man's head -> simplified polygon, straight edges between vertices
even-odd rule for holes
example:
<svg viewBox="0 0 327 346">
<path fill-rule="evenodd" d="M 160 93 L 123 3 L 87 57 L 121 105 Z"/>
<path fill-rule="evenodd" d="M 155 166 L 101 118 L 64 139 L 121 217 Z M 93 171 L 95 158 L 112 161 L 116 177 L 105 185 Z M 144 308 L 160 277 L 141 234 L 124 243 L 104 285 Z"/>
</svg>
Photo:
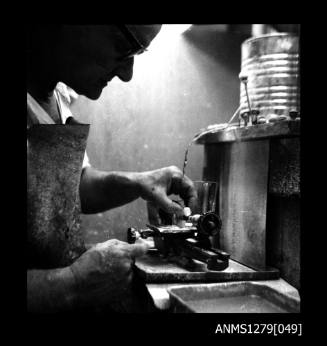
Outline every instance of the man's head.
<svg viewBox="0 0 327 346">
<path fill-rule="evenodd" d="M 47 44 L 53 44 L 55 49 L 52 49 L 52 55 L 46 59 L 52 60 L 48 67 L 55 78 L 73 88 L 76 92 L 94 100 L 99 98 L 103 89 L 111 79 L 116 76 L 125 82 L 131 81 L 133 72 L 134 55 L 142 53 L 149 45 L 153 39 L 160 31 L 161 25 L 64 25 L 58 28 L 58 33 L 53 41 Z"/>
</svg>

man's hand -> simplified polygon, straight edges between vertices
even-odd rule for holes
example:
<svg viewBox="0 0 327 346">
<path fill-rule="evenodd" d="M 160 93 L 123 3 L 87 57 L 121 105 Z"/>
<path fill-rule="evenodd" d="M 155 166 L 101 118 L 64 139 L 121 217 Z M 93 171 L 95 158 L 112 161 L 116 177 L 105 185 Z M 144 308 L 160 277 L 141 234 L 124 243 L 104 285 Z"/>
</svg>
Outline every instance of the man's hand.
<svg viewBox="0 0 327 346">
<path fill-rule="evenodd" d="M 118 312 L 156 312 L 153 300 L 146 288 L 145 284 L 134 269 L 134 262 L 136 257 L 141 256 L 146 252 L 148 245 L 140 239 L 137 243 L 132 245 L 116 240 L 110 240 L 96 245 L 84 253 L 71 265 L 63 268 L 51 269 L 32 269 L 27 271 L 27 307 L 29 312 L 43 313 L 54 312 L 72 311 L 86 308 L 92 310 L 107 309 Z"/>
<path fill-rule="evenodd" d="M 175 166 L 171 166 L 160 169 L 141 173 L 140 184 L 141 197 L 148 202 L 148 205 L 163 209 L 166 212 L 170 214 L 176 214 L 177 218 L 183 216 L 183 208 L 177 203 L 171 200 L 168 196 L 172 194 L 178 195 L 183 199 L 185 206 L 189 206 L 191 211 L 196 204 L 197 194 L 193 183 L 187 176 L 183 175 L 182 171 Z M 157 209 L 150 206 L 152 215 L 148 215 L 154 219 L 149 221 L 158 224 L 159 216 Z"/>
<path fill-rule="evenodd" d="M 175 166 L 171 166 L 151 171 L 141 172 L 106 172 L 97 170 L 91 167 L 84 168 L 81 178 L 80 189 L 80 193 L 82 212 L 88 214 L 97 213 L 111 209 L 131 202 L 141 197 L 149 203 L 162 210 L 170 214 L 182 215 L 182 207 L 178 204 L 172 201 L 168 196 L 172 194 L 179 195 L 183 200 L 185 205 L 192 209 L 196 204 L 197 194 L 193 183 L 187 176 L 183 176 L 182 171 Z"/>
<path fill-rule="evenodd" d="M 112 239 L 94 246 L 87 251 L 70 266 L 75 278 L 77 289 L 77 295 L 78 305 L 85 306 L 101 306 L 107 303 L 115 302 L 124 299 L 124 295 L 130 288 L 133 276 L 133 266 L 135 258 L 145 254 L 148 246 L 144 241 L 132 245 L 115 239 Z"/>
</svg>

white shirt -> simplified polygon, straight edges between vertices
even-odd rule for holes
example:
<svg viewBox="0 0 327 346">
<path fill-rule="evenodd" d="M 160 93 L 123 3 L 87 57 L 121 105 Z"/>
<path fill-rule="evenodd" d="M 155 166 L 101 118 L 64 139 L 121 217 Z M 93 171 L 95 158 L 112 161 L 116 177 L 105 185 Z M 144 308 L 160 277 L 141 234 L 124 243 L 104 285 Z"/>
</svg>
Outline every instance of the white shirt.
<svg viewBox="0 0 327 346">
<path fill-rule="evenodd" d="M 27 128 L 34 124 L 55 124 L 54 120 L 50 116 L 32 96 L 27 92 Z M 56 87 L 54 91 L 59 110 L 59 114 L 61 118 L 62 123 L 65 124 L 67 119 L 68 118 L 73 116 L 69 108 L 69 105 L 71 101 L 70 98 L 72 96 L 76 98 L 72 90 L 73 95 L 69 93 L 66 85 L 60 82 Z M 90 166 L 89 160 L 86 151 L 85 153 L 83 163 L 83 168 Z"/>
</svg>

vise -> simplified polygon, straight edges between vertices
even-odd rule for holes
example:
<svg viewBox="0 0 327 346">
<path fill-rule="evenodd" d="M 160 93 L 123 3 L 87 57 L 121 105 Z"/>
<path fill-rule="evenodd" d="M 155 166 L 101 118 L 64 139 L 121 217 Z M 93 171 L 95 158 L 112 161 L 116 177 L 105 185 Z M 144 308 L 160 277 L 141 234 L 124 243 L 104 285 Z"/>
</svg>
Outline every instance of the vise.
<svg viewBox="0 0 327 346">
<path fill-rule="evenodd" d="M 189 266 L 194 259 L 207 264 L 207 270 L 220 271 L 226 269 L 229 264 L 229 254 L 221 250 L 211 247 L 210 236 L 217 236 L 221 228 L 222 224 L 220 217 L 214 212 L 207 212 L 207 213 L 184 216 L 185 225 L 181 227 L 173 224 L 160 226 L 148 224 L 146 229 L 137 230 L 131 227 L 127 231 L 127 239 L 128 243 L 132 244 L 139 238 L 145 239 L 151 237 L 153 238 L 155 247 L 164 257 L 179 258 L 178 264 L 184 260 Z"/>
</svg>

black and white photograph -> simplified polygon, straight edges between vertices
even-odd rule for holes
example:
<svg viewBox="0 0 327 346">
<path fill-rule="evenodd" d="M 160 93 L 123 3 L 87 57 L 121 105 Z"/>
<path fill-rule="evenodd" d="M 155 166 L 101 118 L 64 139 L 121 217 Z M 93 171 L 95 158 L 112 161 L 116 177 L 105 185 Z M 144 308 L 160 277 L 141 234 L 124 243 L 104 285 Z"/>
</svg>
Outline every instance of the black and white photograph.
<svg viewBox="0 0 327 346">
<path fill-rule="evenodd" d="M 302 335 L 302 324 L 296 322 L 302 311 L 301 307 L 300 140 L 301 115 L 300 80 L 300 24 L 27 24 L 27 243 L 26 247 L 27 313 L 31 316 L 51 316 L 78 315 L 99 316 L 125 314 L 151 315 L 160 322 L 176 314 L 193 314 L 219 316 L 219 321 L 236 314 L 239 321 L 248 316 L 294 316 L 294 322 L 268 323 L 215 323 L 211 335 L 255 333 L 277 335 Z"/>
</svg>

